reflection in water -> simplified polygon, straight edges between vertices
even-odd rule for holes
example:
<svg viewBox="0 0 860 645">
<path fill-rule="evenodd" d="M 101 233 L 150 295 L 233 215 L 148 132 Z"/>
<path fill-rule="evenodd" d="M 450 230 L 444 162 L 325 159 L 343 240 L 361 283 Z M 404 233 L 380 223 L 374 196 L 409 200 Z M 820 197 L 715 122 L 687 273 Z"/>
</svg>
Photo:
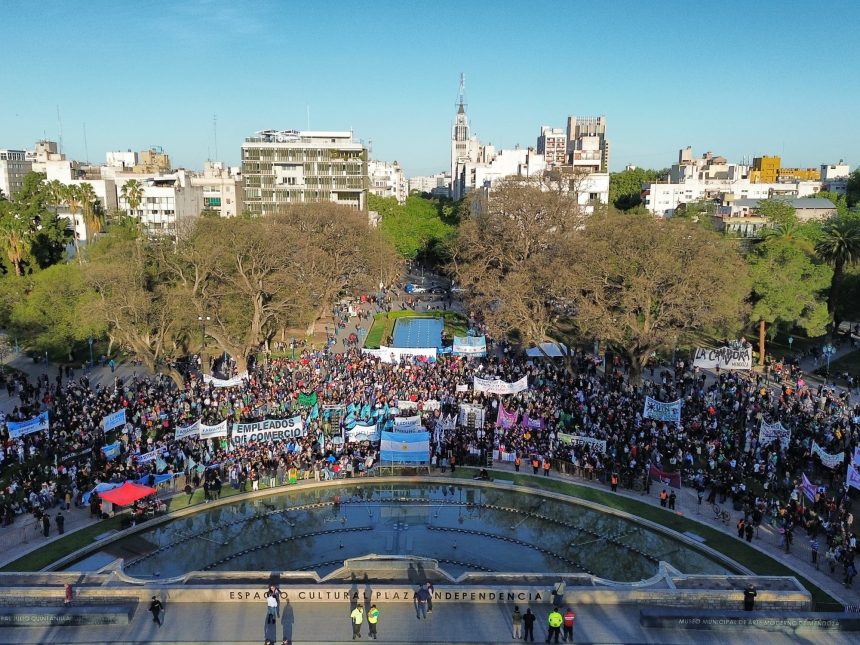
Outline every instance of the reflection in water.
<svg viewBox="0 0 860 645">
<path fill-rule="evenodd" d="M 140 533 L 107 548 L 112 555 L 126 558 L 126 571 L 133 576 L 172 576 L 195 570 L 231 571 L 246 570 L 315 570 L 323 576 L 341 565 L 344 560 L 372 553 L 421 556 L 439 560 L 447 571 L 455 576 L 467 571 L 590 573 L 616 581 L 637 581 L 654 575 L 661 559 L 685 573 L 725 574 L 730 571 L 701 553 L 673 539 L 622 518 L 525 492 L 404 482 L 400 484 L 363 484 L 338 488 L 300 489 L 208 510 Z"/>
</svg>

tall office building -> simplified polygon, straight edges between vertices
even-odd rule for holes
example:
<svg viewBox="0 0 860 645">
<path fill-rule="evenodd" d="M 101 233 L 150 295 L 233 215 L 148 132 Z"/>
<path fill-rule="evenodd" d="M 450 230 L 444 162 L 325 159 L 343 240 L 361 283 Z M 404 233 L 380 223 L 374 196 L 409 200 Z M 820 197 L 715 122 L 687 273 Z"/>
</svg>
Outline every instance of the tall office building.
<svg viewBox="0 0 860 645">
<path fill-rule="evenodd" d="M 325 201 L 346 205 L 359 210 L 366 210 L 369 181 L 368 174 L 368 153 L 363 143 L 354 141 L 351 132 L 326 131 L 266 130 L 247 138 L 242 146 L 242 174 L 245 186 L 245 208 L 253 214 L 261 215 L 273 213 L 281 206 Z"/>
<path fill-rule="evenodd" d="M 609 164 L 609 141 L 606 137 L 606 117 L 581 117 L 569 116 L 567 122 L 567 152 L 569 163 L 575 167 L 580 167 L 593 172 L 608 172 Z"/>
<path fill-rule="evenodd" d="M 452 128 L 451 145 L 451 197 L 455 200 L 462 198 L 468 189 L 468 182 L 464 174 L 467 164 L 478 162 L 481 147 L 477 137 L 471 136 L 469 121 L 465 109 L 465 77 L 461 73 L 455 122 Z"/>
<path fill-rule="evenodd" d="M 32 169 L 32 161 L 26 158 L 27 153 L 22 150 L 0 150 L 0 191 L 8 198 L 13 197 L 22 186 L 24 178 Z"/>
</svg>

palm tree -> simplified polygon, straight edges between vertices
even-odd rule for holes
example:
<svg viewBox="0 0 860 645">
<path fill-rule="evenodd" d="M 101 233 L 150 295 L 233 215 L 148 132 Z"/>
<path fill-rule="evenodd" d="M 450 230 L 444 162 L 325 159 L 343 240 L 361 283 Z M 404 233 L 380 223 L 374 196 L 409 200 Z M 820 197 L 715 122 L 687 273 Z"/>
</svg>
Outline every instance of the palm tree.
<svg viewBox="0 0 860 645">
<path fill-rule="evenodd" d="M 68 209 L 71 216 L 74 244 L 77 258 L 79 263 L 82 262 L 80 254 L 79 241 L 77 230 L 77 225 L 76 216 L 82 206 L 82 197 L 79 185 L 66 185 L 63 192 L 64 196 L 63 200 Z"/>
<path fill-rule="evenodd" d="M 16 276 L 24 275 L 22 266 L 28 252 L 28 228 L 20 217 L 10 209 L 6 209 L 0 221 L 0 246 L 5 252 L 14 269 Z"/>
<path fill-rule="evenodd" d="M 135 212 L 141 203 L 143 196 L 143 187 L 139 180 L 133 179 L 129 179 L 122 187 L 121 192 L 121 196 L 127 201 L 129 209 L 129 216 L 135 216 Z"/>
<path fill-rule="evenodd" d="M 778 224 L 772 227 L 765 228 L 762 233 L 762 238 L 765 243 L 769 241 L 777 241 L 786 242 L 810 255 L 814 253 L 815 248 L 813 243 L 804 235 L 805 231 L 797 221 L 791 221 Z"/>
<path fill-rule="evenodd" d="M 833 275 L 828 297 L 828 311 L 831 321 L 836 322 L 837 299 L 842 285 L 845 266 L 855 264 L 860 258 L 860 220 L 837 217 L 827 222 L 822 228 L 823 236 L 815 246 L 815 252 L 820 260 L 833 266 Z"/>
<path fill-rule="evenodd" d="M 102 222 L 100 209 L 97 196 L 91 184 L 87 183 L 83 183 L 79 185 L 80 194 L 82 201 L 82 205 L 84 221 L 86 232 L 87 243 L 90 244 L 96 235 L 102 231 Z"/>
<path fill-rule="evenodd" d="M 55 214 L 57 214 L 59 207 L 65 202 L 65 196 L 66 186 L 58 180 L 55 179 L 47 182 L 46 187 L 49 204 L 54 207 Z"/>
</svg>

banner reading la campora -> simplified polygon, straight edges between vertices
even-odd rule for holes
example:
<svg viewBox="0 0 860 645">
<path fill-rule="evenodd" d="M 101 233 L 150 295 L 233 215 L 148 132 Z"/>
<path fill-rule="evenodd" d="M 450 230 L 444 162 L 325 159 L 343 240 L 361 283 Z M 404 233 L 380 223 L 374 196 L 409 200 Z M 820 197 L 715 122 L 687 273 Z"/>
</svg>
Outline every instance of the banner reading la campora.
<svg viewBox="0 0 860 645">
<path fill-rule="evenodd" d="M 734 348 L 725 346 L 715 349 L 697 348 L 694 357 L 694 366 L 706 369 L 714 369 L 718 368 L 726 370 L 750 370 L 752 367 L 752 347 L 740 348 Z"/>
<path fill-rule="evenodd" d="M 664 403 L 656 400 L 649 396 L 646 397 L 643 414 L 643 417 L 661 421 L 680 422 L 681 414 L 682 401 L 679 399 L 673 402 Z"/>
</svg>

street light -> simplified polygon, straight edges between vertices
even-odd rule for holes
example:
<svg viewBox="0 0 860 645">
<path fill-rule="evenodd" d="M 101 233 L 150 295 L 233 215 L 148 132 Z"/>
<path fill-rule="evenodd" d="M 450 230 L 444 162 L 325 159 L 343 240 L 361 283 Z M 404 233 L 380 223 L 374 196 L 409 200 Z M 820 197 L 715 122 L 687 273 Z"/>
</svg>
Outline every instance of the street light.
<svg viewBox="0 0 860 645">
<path fill-rule="evenodd" d="M 211 320 L 211 316 L 198 316 L 198 320 L 201 325 L 201 341 L 200 364 L 201 372 L 205 371 L 204 370 L 204 356 L 206 345 L 206 334 L 205 330 L 206 322 Z"/>
<path fill-rule="evenodd" d="M 291 360 L 294 360 L 295 356 L 295 352 L 296 340 L 294 336 L 291 340 Z"/>
<path fill-rule="evenodd" d="M 787 340 L 788 342 L 790 351 L 791 351 L 794 340 L 793 336 L 789 336 Z"/>
<path fill-rule="evenodd" d="M 822 350 L 825 355 L 827 363 L 826 364 L 826 374 L 825 383 L 829 378 L 829 374 L 830 362 L 832 355 L 834 355 L 836 351 L 832 344 L 829 343 L 824 346 Z"/>
<path fill-rule="evenodd" d="M 88 339 L 89 348 L 90 362 L 90 368 L 91 370 L 94 364 L 93 349 L 93 344 L 94 340 L 91 336 Z"/>
</svg>

